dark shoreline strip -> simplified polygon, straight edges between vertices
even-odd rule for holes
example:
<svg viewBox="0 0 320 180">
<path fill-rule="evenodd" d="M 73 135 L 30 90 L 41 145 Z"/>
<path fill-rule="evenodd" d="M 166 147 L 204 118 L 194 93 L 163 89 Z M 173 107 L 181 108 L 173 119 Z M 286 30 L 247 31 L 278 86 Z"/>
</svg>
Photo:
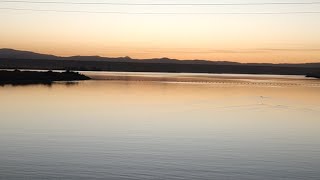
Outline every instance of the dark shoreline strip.
<svg viewBox="0 0 320 180">
<path fill-rule="evenodd" d="M 11 85 L 36 84 L 50 84 L 56 81 L 75 81 L 88 80 L 92 79 L 82 74 L 75 72 L 68 71 L 64 72 L 55 72 L 49 71 L 45 72 L 29 71 L 18 71 L 20 70 L 8 71 L 3 70 L 1 71 L 0 72 L 0 85 L 13 84 Z"/>
</svg>

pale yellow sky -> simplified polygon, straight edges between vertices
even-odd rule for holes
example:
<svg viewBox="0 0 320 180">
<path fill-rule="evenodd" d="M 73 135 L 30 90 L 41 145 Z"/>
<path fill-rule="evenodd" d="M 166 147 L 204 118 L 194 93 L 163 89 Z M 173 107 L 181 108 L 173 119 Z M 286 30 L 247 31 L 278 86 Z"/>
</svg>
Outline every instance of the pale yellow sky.
<svg viewBox="0 0 320 180">
<path fill-rule="evenodd" d="M 201 15 L 187 14 L 123 14 L 59 12 L 30 11 L 20 9 L 56 10 L 70 11 L 137 12 L 177 12 L 208 13 L 279 12 L 311 12 L 320 11 L 320 4 L 306 5 L 274 5 L 252 6 L 131 6 L 51 4 L 5 3 L 0 1 L 0 19 L 1 24 L 0 33 L 0 48 L 11 48 L 65 56 L 76 55 L 95 55 L 116 57 L 121 56 L 129 56 L 135 58 L 151 58 L 166 57 L 182 59 L 193 59 L 224 60 L 246 62 L 263 62 L 284 63 L 315 62 L 320 61 L 320 14 L 232 14 L 205 14 Z M 207 0 L 197 1 L 185 0 L 165 1 L 138 0 L 134 3 L 226 3 L 236 3 L 251 2 L 246 0 L 212 1 Z M 63 2 L 91 2 L 86 0 L 78 1 L 68 1 Z M 298 0 L 282 2 L 308 2 Z M 258 2 L 275 2 L 268 0 L 262 0 Z M 15 8 L 20 10 L 1 9 L 2 8 Z M 108 2 L 100 0 L 94 2 Z M 122 0 L 121 2 L 134 2 Z"/>
</svg>

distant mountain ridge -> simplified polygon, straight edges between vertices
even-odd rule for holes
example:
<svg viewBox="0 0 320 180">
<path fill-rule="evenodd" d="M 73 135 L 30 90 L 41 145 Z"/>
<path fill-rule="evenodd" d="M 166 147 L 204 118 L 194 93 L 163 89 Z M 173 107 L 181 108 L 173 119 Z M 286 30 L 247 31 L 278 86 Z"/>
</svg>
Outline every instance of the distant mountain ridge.
<svg viewBox="0 0 320 180">
<path fill-rule="evenodd" d="M 251 65 L 258 66 L 269 66 L 292 67 L 313 67 L 311 68 L 320 67 L 320 63 L 312 63 L 290 64 L 289 63 L 283 64 L 261 63 L 242 63 L 227 61 L 220 61 L 198 60 L 182 60 L 166 58 L 141 59 L 133 59 L 129 57 L 116 57 L 116 58 L 96 56 L 74 56 L 64 57 L 46 54 L 37 53 L 29 51 L 24 51 L 7 48 L 2 48 L 4 49 L 0 49 L 0 59 L 17 59 L 24 60 L 22 59 L 33 60 L 63 60 L 86 61 L 93 61 L 98 62 L 96 61 L 113 62 L 125 62 L 146 63 L 150 63 L 183 64 L 199 64 L 222 65 L 235 65 L 244 66 L 248 65 L 253 66 Z"/>
</svg>

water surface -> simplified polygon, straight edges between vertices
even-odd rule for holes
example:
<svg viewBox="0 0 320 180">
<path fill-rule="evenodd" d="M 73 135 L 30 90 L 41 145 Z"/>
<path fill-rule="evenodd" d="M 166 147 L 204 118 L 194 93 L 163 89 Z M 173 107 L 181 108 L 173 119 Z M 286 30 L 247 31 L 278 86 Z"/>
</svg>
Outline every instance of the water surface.
<svg viewBox="0 0 320 180">
<path fill-rule="evenodd" d="M 155 80 L 147 77 L 172 77 L 172 74 L 125 74 L 126 77 L 138 76 L 140 81 L 112 81 L 98 80 L 73 83 L 56 83 L 50 86 L 39 85 L 21 86 L 4 86 L 0 88 L 0 179 L 148 179 L 280 179 L 320 179 L 320 153 L 320 85 L 318 81 L 301 77 L 237 76 L 208 77 L 179 74 L 180 82 Z M 110 74 L 97 74 L 98 79 L 106 79 Z M 204 82 L 201 78 L 209 79 Z M 116 77 L 118 73 L 111 73 Z M 146 77 L 148 81 L 141 78 Z"/>
</svg>

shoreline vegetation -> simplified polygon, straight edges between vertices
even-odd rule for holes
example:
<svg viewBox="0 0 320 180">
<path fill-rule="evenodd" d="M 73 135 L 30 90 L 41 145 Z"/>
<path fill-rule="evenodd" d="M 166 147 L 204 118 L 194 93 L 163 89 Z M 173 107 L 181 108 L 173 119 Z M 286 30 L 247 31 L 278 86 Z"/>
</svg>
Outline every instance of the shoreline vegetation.
<svg viewBox="0 0 320 180">
<path fill-rule="evenodd" d="M 73 81 L 90 80 L 91 78 L 77 72 L 75 72 L 67 70 L 64 72 L 54 72 L 50 70 L 45 72 L 33 71 L 24 71 L 16 70 L 12 71 L 2 70 L 0 72 L 0 85 L 15 85 L 36 84 L 50 84 L 56 81 Z"/>
</svg>

